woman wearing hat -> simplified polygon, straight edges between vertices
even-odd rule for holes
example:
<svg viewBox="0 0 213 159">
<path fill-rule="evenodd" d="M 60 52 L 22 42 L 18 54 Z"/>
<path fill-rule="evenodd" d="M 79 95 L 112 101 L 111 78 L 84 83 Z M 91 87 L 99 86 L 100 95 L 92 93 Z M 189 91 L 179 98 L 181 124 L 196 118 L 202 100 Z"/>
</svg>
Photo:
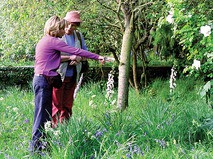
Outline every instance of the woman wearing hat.
<svg viewBox="0 0 213 159">
<path fill-rule="evenodd" d="M 66 53 L 63 52 L 61 55 L 61 63 L 59 69 L 56 71 L 60 74 L 62 78 L 62 87 L 60 88 L 53 88 L 52 105 L 52 118 L 54 125 L 52 126 L 57 126 L 58 122 L 62 123 L 64 121 L 68 120 L 72 114 L 72 110 L 74 98 L 74 93 L 81 68 L 81 62 L 79 61 L 85 60 L 85 58 L 77 57 L 79 58 L 73 60 L 71 56 Z M 77 11 L 71 11 L 66 14 L 66 15 L 64 19 L 68 21 L 68 25 L 65 29 L 65 34 L 62 38 L 62 40 L 68 44 L 68 45 L 76 48 L 80 48 L 86 50 L 88 50 L 83 37 L 81 33 L 77 31 L 77 27 L 79 27 L 81 22 L 82 22 L 80 18 L 80 13 Z"/>
<path fill-rule="evenodd" d="M 61 52 L 68 52 L 70 59 L 78 61 L 79 56 L 96 60 L 98 60 L 102 63 L 104 63 L 104 57 L 90 52 L 82 49 L 76 48 L 69 46 L 63 41 L 58 39 L 65 35 L 65 27 L 67 26 L 67 22 L 65 19 L 61 19 L 57 16 L 52 16 L 45 24 L 44 30 L 44 34 L 45 34 L 42 38 L 37 44 L 35 52 L 35 61 L 33 83 L 33 89 L 35 97 L 35 105 L 34 120 L 32 134 L 32 141 L 30 146 L 32 152 L 37 151 L 41 151 L 44 145 L 42 142 L 42 138 L 45 137 L 44 129 L 44 125 L 46 121 L 51 121 L 52 107 L 52 97 L 53 83 L 49 82 L 53 79 L 58 76 L 57 69 L 59 68 L 61 57 Z"/>
</svg>

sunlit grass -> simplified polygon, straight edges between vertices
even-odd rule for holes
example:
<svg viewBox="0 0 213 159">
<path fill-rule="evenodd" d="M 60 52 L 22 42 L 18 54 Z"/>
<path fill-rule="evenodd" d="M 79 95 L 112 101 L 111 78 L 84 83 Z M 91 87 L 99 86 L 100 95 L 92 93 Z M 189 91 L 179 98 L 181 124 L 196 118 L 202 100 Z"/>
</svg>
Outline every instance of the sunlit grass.
<svg viewBox="0 0 213 159">
<path fill-rule="evenodd" d="M 120 113 L 116 108 L 116 104 L 110 105 L 105 98 L 106 92 L 106 87 L 104 82 L 86 84 L 80 90 L 74 103 L 73 112 L 73 116 L 69 121 L 48 132 L 49 136 L 47 139 L 51 146 L 51 151 L 41 158 L 61 158 L 65 159 L 88 158 L 99 158 L 103 159 L 116 158 L 120 159 L 131 158 L 172 158 L 176 159 L 183 158 L 211 158 L 213 154 L 212 129 L 202 129 L 202 119 L 209 117 L 213 117 L 213 111 L 198 94 L 203 82 L 190 79 L 177 81 L 177 86 L 173 95 L 169 95 L 169 81 L 163 81 L 159 79 L 152 82 L 147 89 L 143 89 L 139 95 L 131 88 L 129 94 L 129 106 L 124 112 Z M 0 91 L 0 114 L 0 158 L 36 158 L 39 156 L 31 156 L 28 151 L 28 145 L 31 138 L 31 133 L 34 107 L 32 90 L 21 90 L 17 87 L 10 87 Z M 116 99 L 116 94 L 111 100 Z"/>
</svg>

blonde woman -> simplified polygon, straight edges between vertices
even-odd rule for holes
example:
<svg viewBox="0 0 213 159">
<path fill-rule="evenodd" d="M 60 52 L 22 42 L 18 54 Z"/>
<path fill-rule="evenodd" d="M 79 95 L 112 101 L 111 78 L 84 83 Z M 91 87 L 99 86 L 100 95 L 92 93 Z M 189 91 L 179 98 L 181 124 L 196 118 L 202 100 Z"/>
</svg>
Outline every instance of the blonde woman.
<svg viewBox="0 0 213 159">
<path fill-rule="evenodd" d="M 65 33 L 65 28 L 67 25 L 67 20 L 61 19 L 57 16 L 52 16 L 45 24 L 44 30 L 44 34 L 45 34 L 42 38 L 38 43 L 36 47 L 35 56 L 35 61 L 33 83 L 33 89 L 35 97 L 35 103 L 34 120 L 32 134 L 32 141 L 30 145 L 30 151 L 34 152 L 37 151 L 41 151 L 45 146 L 42 142 L 42 140 L 45 136 L 44 129 L 44 125 L 47 121 L 51 121 L 52 107 L 52 93 L 53 87 L 60 87 L 61 81 L 57 79 L 58 75 L 56 71 L 60 64 L 60 59 L 61 52 L 65 52 L 71 55 L 70 56 L 71 60 L 79 60 L 79 56 L 91 59 L 98 60 L 103 64 L 104 62 L 104 57 L 90 52 L 82 49 L 71 47 L 61 40 L 57 39 L 62 37 Z"/>
</svg>

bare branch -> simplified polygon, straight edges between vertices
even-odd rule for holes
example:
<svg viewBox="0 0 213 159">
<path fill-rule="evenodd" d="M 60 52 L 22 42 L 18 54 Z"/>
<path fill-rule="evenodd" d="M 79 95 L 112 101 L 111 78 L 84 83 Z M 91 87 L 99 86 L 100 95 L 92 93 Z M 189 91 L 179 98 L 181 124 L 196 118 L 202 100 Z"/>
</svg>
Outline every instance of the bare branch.
<svg viewBox="0 0 213 159">
<path fill-rule="evenodd" d="M 145 33 L 142 38 L 140 38 L 137 42 L 134 47 L 134 50 L 138 50 L 139 46 L 148 38 L 146 30 Z"/>
<path fill-rule="evenodd" d="M 97 0 L 98 3 L 105 8 L 109 10 L 115 12 L 113 13 L 118 13 L 116 11 L 109 7 L 105 5 L 101 2 L 99 1 L 101 0 Z"/>
<path fill-rule="evenodd" d="M 148 5 L 153 4 L 153 2 L 149 2 L 144 4 L 143 4 L 135 8 L 133 11 L 134 12 L 138 10 L 138 11 L 142 9 L 142 8 L 147 6 Z"/>
<path fill-rule="evenodd" d="M 104 15 L 104 19 L 107 24 L 118 29 L 121 29 L 119 25 L 114 24 L 110 22 L 111 20 L 111 19 L 105 16 Z"/>
<path fill-rule="evenodd" d="M 105 5 L 99 0 L 97 0 L 98 3 L 105 8 L 115 13 L 117 17 L 119 25 L 120 26 L 111 23 L 109 22 L 109 18 L 105 17 L 103 17 L 107 19 L 109 23 L 108 24 L 112 26 L 120 29 L 122 33 L 123 31 L 124 33 L 124 27 L 123 27 L 121 19 L 119 14 L 121 6 L 121 1 L 119 1 L 118 8 L 116 11 L 109 7 Z M 118 1 L 117 2 L 118 4 Z"/>
<path fill-rule="evenodd" d="M 122 32 L 124 32 L 124 26 L 122 25 L 122 21 L 119 13 L 121 9 L 121 4 L 122 4 L 120 0 L 117 0 L 117 2 L 119 2 L 116 14 L 120 27 Z"/>
</svg>

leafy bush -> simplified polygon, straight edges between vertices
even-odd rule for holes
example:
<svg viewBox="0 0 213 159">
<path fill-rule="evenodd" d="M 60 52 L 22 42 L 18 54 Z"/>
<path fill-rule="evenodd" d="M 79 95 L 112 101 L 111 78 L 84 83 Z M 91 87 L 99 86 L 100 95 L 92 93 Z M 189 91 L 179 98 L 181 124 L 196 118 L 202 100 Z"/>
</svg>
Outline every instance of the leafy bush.
<svg viewBox="0 0 213 159">
<path fill-rule="evenodd" d="M 207 1 L 203 0 L 199 1 L 187 1 L 169 0 L 168 6 L 170 9 L 170 14 L 175 22 L 172 23 L 173 37 L 178 40 L 178 44 L 182 46 L 182 50 L 185 54 L 186 65 L 191 65 L 194 59 L 201 61 L 201 68 L 198 72 L 192 67 L 190 68 L 195 70 L 193 73 L 195 74 L 202 75 L 209 79 L 213 78 L 213 67 L 211 67 L 213 64 L 213 37 L 211 33 L 211 28 L 213 27 L 212 18 L 213 15 L 211 6 L 213 5 L 213 1 Z M 203 28 L 204 27 L 207 29 L 203 30 Z"/>
<path fill-rule="evenodd" d="M 1 81 L 0 88 L 2 88 L 6 86 L 15 86 L 20 85 L 21 87 L 25 87 L 29 85 L 32 81 L 33 76 L 34 72 L 34 71 L 33 67 L 18 67 L 8 66 L 6 67 L 1 67 L 0 70 L 0 77 Z"/>
</svg>

